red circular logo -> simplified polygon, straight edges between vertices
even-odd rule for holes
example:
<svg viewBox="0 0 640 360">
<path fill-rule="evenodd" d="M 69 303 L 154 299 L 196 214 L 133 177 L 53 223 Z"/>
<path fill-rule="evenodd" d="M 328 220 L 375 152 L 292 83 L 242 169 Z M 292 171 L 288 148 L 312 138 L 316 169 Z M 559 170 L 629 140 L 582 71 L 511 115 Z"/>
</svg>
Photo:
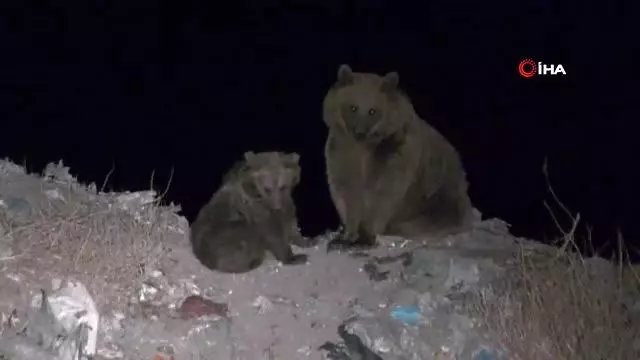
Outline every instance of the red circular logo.
<svg viewBox="0 0 640 360">
<path fill-rule="evenodd" d="M 534 76 L 537 72 L 537 67 L 535 62 L 531 59 L 525 59 L 520 62 L 518 67 L 518 71 L 520 75 L 526 78 L 530 78 Z"/>
</svg>

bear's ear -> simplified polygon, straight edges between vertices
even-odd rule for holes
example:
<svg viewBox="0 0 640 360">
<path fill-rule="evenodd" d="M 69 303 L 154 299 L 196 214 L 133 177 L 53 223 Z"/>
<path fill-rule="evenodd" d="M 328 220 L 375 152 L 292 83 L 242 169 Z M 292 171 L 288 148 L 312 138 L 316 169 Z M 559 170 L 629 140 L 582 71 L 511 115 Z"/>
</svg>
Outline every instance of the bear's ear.
<svg viewBox="0 0 640 360">
<path fill-rule="evenodd" d="M 351 83 L 353 79 L 353 72 L 350 66 L 346 64 L 343 64 L 339 66 L 339 67 L 337 75 L 337 82 L 342 85 L 346 85 Z"/>
<path fill-rule="evenodd" d="M 395 91 L 398 87 L 399 83 L 399 77 L 398 73 L 394 71 L 395 72 L 390 72 L 385 75 L 382 81 L 382 90 L 386 92 L 391 92 Z"/>
</svg>

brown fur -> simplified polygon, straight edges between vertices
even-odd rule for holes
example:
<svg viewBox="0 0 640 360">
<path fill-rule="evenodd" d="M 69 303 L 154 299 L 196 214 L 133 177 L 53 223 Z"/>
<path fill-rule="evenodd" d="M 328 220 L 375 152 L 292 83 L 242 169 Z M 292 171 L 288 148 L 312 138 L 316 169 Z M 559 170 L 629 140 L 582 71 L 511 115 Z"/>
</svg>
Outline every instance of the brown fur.
<svg viewBox="0 0 640 360">
<path fill-rule="evenodd" d="M 332 198 L 345 229 L 345 239 L 334 242 L 336 246 L 356 243 L 368 246 L 375 245 L 375 236 L 381 234 L 398 235 L 408 237 L 423 234 L 446 234 L 468 228 L 473 218 L 472 205 L 468 196 L 466 176 L 459 155 L 452 145 L 436 130 L 424 121 L 416 114 L 409 98 L 398 89 L 399 77 L 395 71 L 384 76 L 368 73 L 356 73 L 347 65 L 341 65 L 338 72 L 338 79 L 325 97 L 323 107 L 323 118 L 329 130 L 325 153 L 328 180 Z"/>
<path fill-rule="evenodd" d="M 244 161 L 238 161 L 225 176 L 221 187 L 201 210 L 191 227 L 190 239 L 195 256 L 208 268 L 224 272 L 237 273 L 249 271 L 258 267 L 263 261 L 268 250 L 275 258 L 285 264 L 300 264 L 306 262 L 306 254 L 293 255 L 290 244 L 299 242 L 300 234 L 297 228 L 296 211 L 292 196 L 293 189 L 299 182 L 300 176 L 299 157 L 296 153 L 266 152 L 258 153 L 246 152 Z"/>
</svg>

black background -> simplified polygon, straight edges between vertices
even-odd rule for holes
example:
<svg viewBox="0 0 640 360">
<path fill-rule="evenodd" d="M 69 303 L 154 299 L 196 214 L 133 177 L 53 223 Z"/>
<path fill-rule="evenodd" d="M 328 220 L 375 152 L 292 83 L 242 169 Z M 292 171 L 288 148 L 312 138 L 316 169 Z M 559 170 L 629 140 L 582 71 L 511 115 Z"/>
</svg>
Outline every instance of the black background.
<svg viewBox="0 0 640 360">
<path fill-rule="evenodd" d="M 155 189 L 163 191 L 173 167 L 174 175 L 166 199 L 180 204 L 190 221 L 219 185 L 221 176 L 244 151 L 283 150 L 301 154 L 302 182 L 295 194 L 303 233 L 310 236 L 338 224 L 326 185 L 323 152 L 327 131 L 321 117 L 322 98 L 335 78 L 339 63 L 348 63 L 355 71 L 381 73 L 399 71 L 401 85 L 412 99 L 419 115 L 439 130 L 459 149 L 467 170 L 472 201 L 486 216 L 499 217 L 512 224 L 512 233 L 545 241 L 559 235 L 542 201 L 551 201 L 541 169 L 546 157 L 552 186 L 568 208 L 583 215 L 582 236 L 591 225 L 596 246 L 612 240 L 619 226 L 632 247 L 639 231 L 634 228 L 638 207 L 637 112 L 633 112 L 637 84 L 632 82 L 632 42 L 625 35 L 632 23 L 630 10 L 615 2 L 594 5 L 544 0 L 525 2 L 424 1 L 410 8 L 372 0 L 352 2 L 238 2 L 232 6 L 222 3 L 120 1 L 48 2 L 26 1 L 0 4 L 0 154 L 39 172 L 47 162 L 63 159 L 80 180 L 101 183 L 113 165 L 116 169 L 108 181 L 110 190 L 147 190 L 155 168 Z M 568 75 L 521 77 L 516 68 L 524 57 L 548 64 L 562 64 Z"/>
</svg>

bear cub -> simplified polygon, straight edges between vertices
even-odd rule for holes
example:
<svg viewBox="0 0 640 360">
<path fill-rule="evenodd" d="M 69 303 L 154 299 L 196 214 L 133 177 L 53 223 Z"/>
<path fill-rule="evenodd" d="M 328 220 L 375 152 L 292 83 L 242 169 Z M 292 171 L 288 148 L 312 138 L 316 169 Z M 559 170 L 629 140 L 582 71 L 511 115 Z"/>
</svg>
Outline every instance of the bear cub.
<svg viewBox="0 0 640 360">
<path fill-rule="evenodd" d="M 191 227 L 190 236 L 193 252 L 200 262 L 210 269 L 228 273 L 241 273 L 255 269 L 263 263 L 267 251 L 272 253 L 276 259 L 287 265 L 304 264 L 308 260 L 305 254 L 294 254 L 290 244 L 300 244 L 304 242 L 297 226 L 296 210 L 291 193 L 300 180 L 299 154 L 294 153 L 272 152 L 246 152 L 242 161 L 238 161 L 224 177 L 222 185 L 207 204 L 202 208 Z"/>
</svg>

